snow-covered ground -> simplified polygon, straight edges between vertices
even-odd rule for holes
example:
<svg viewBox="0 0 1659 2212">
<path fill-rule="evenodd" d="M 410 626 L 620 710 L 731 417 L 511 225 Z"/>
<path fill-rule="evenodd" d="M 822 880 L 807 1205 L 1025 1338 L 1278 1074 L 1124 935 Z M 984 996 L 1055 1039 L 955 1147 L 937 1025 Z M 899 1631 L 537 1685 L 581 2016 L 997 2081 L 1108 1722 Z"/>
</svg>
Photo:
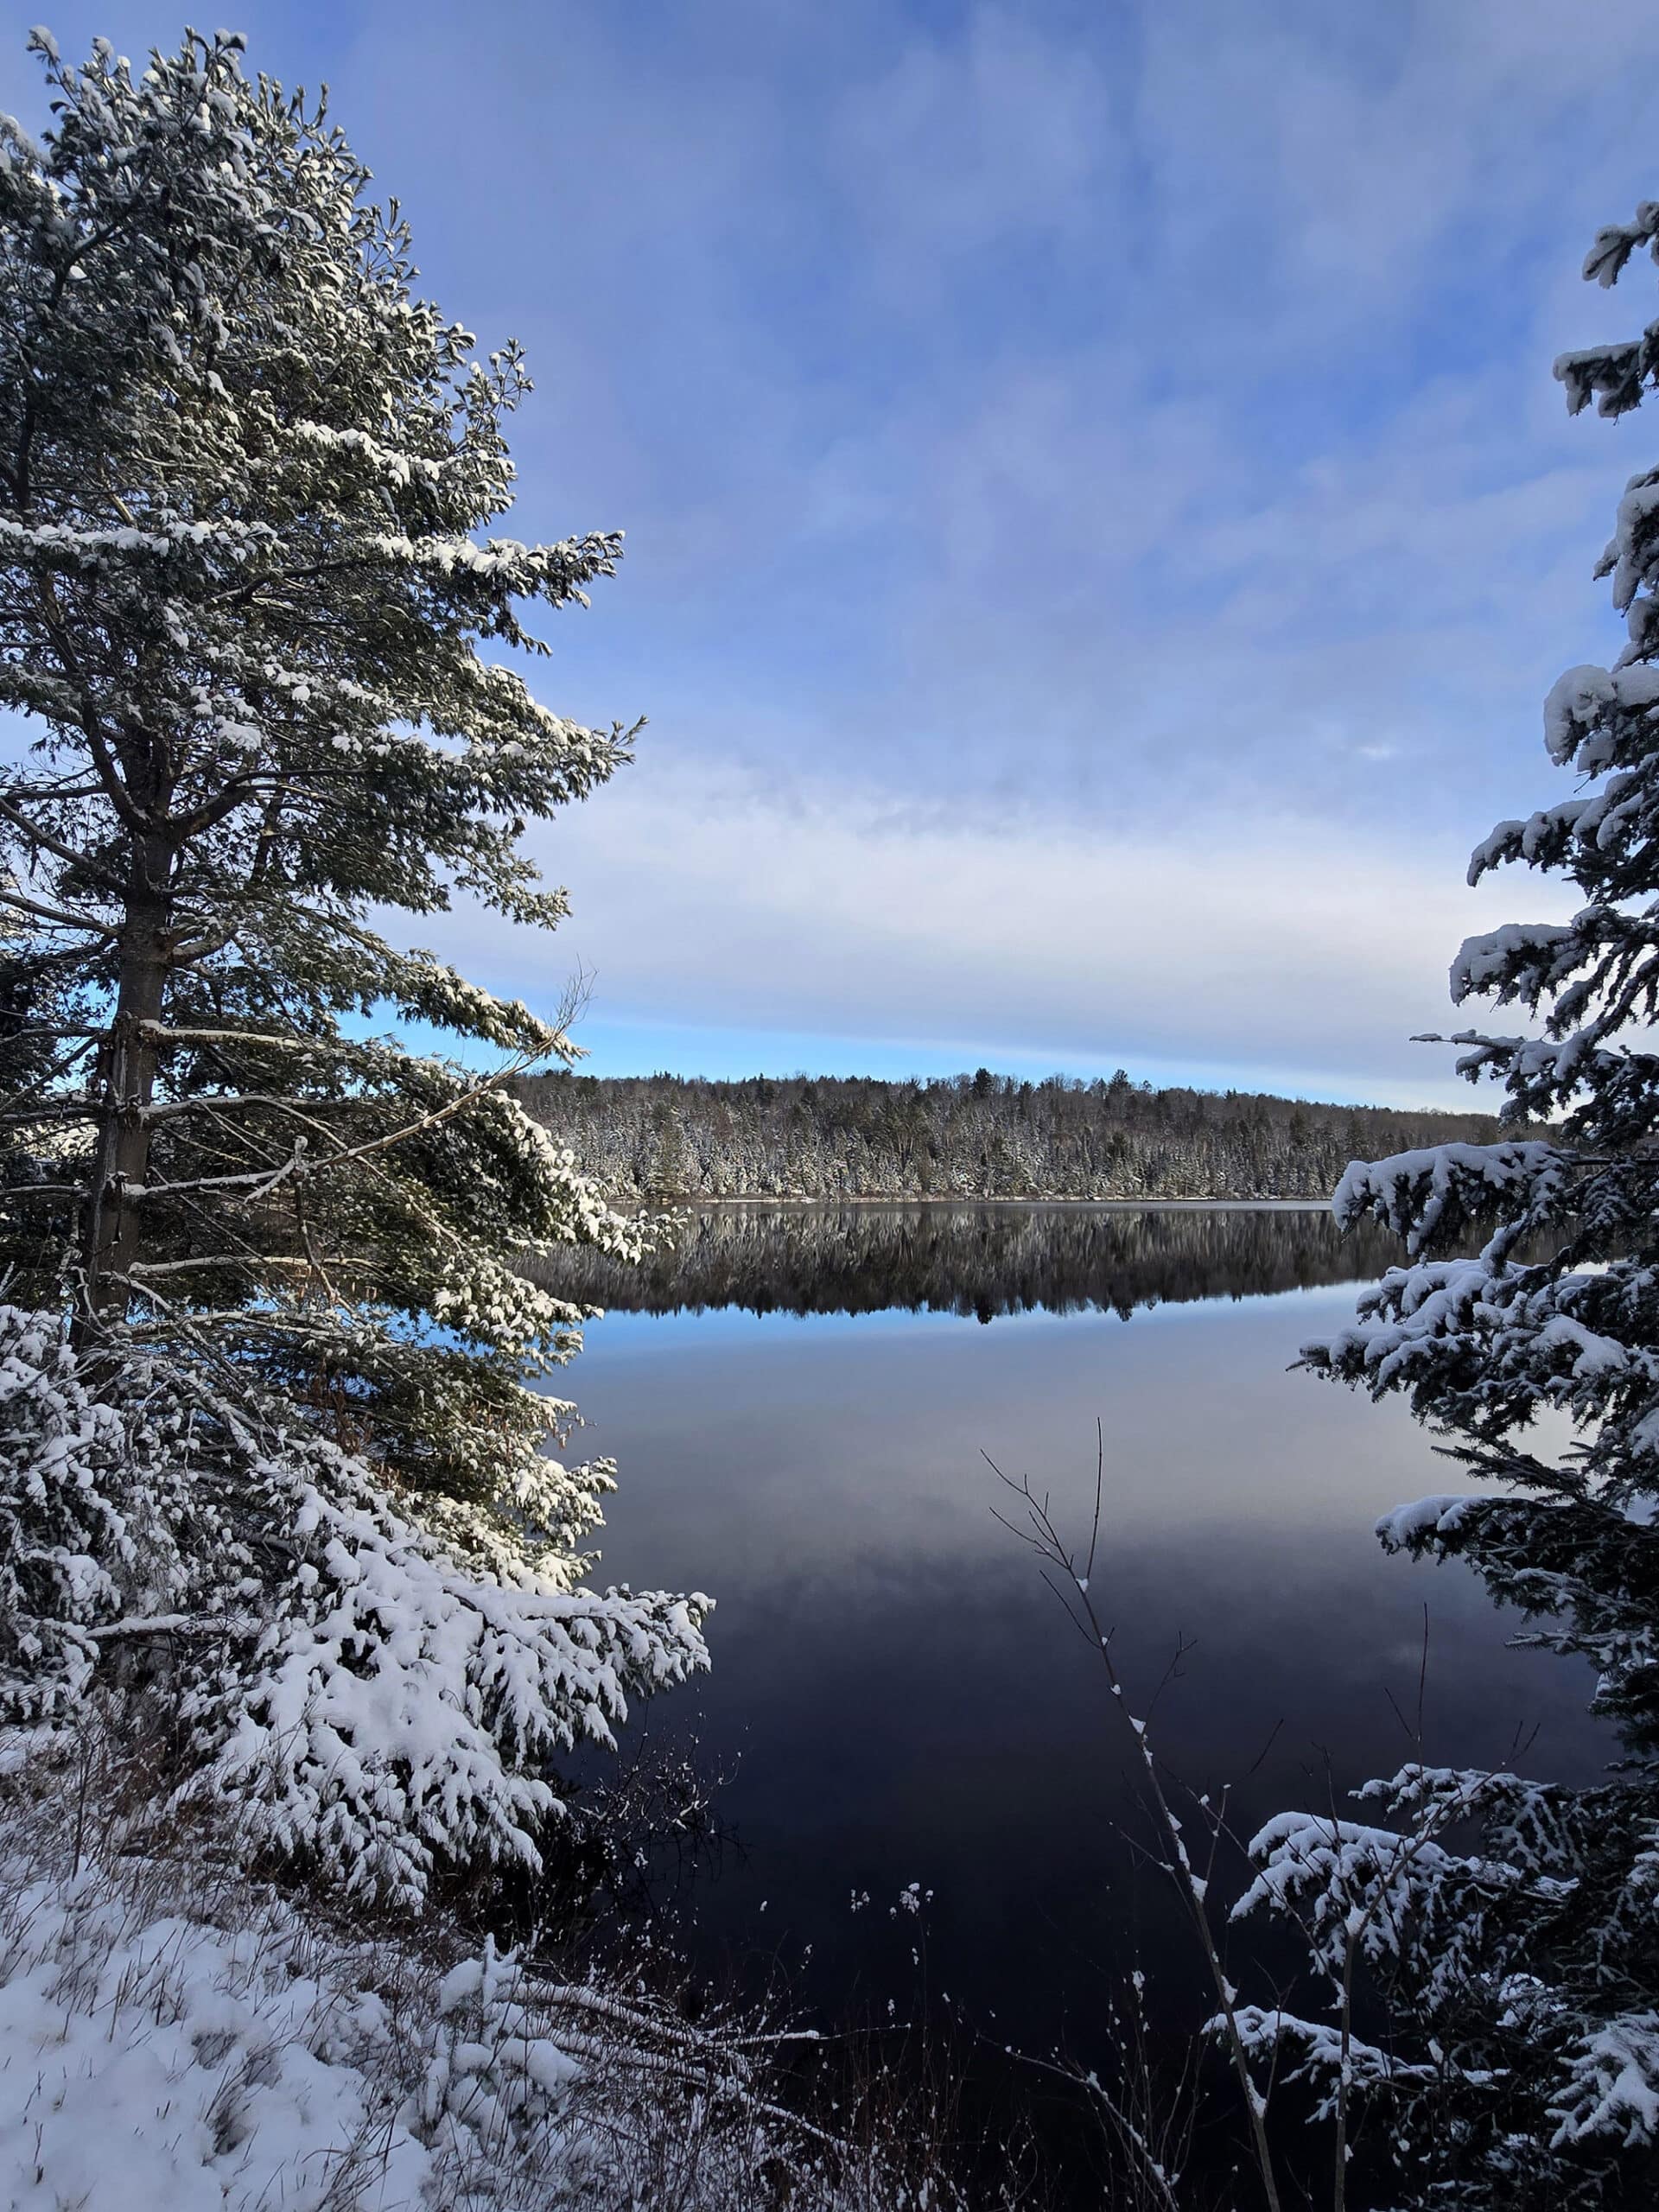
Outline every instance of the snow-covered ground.
<svg viewBox="0 0 1659 2212">
<path fill-rule="evenodd" d="M 92 1799 L 88 1819 L 73 1768 L 23 1789 L 11 1780 L 0 1814 L 0 2202 L 20 2212 L 449 2212 L 451 2208 L 679 2207 L 734 2212 L 775 2204 L 784 2179 L 795 2205 L 857 2209 L 913 2202 L 774 2103 L 766 2074 L 775 2037 L 685 2024 L 668 2006 L 613 1986 L 563 1984 L 485 1947 L 460 1954 L 432 1931 L 352 1929 L 245 1877 L 223 1834 L 200 1832 L 137 1849 Z"/>
</svg>

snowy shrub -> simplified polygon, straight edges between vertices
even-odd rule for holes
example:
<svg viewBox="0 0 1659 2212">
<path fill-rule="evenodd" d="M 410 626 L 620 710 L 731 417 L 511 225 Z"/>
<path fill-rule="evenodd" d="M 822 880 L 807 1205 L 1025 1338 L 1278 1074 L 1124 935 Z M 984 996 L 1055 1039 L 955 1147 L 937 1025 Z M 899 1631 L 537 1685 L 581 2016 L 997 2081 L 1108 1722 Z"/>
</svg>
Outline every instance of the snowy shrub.
<svg viewBox="0 0 1659 2212">
<path fill-rule="evenodd" d="M 346 1885 L 418 1904 L 435 1863 L 510 1862 L 535 1870 L 537 1832 L 563 1809 L 550 1774 L 550 1761 L 583 1738 L 609 1745 L 630 1705 L 707 1664 L 700 1626 L 707 1599 L 564 1590 L 524 1569 L 510 1583 L 460 1570 L 361 1481 L 347 1503 L 308 1487 L 295 1501 L 299 1556 L 272 1618 L 229 1695 L 208 1684 L 185 1706 L 212 1754 L 198 1784 L 244 1803 L 251 1836 L 337 1872 Z"/>
</svg>

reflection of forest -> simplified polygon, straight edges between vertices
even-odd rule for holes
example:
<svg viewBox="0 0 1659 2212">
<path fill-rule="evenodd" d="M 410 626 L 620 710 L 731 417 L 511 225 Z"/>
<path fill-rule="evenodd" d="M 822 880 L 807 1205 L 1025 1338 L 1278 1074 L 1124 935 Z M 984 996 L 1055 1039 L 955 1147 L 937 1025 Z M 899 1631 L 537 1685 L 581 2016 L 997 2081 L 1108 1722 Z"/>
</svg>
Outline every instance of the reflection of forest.
<svg viewBox="0 0 1659 2212">
<path fill-rule="evenodd" d="M 1126 1210 L 1081 1207 L 938 1205 L 710 1209 L 665 1218 L 660 1248 L 637 1268 L 585 1249 L 568 1250 L 533 1269 L 537 1281 L 569 1298 L 613 1309 L 656 1313 L 726 1306 L 798 1313 L 925 1308 L 990 1319 L 1019 1311 L 1110 1309 L 1125 1316 L 1140 1306 L 1221 1296 L 1236 1298 L 1375 1277 L 1401 1257 L 1398 1242 L 1370 1224 L 1344 1236 L 1325 1211 L 1219 1209 Z"/>
</svg>

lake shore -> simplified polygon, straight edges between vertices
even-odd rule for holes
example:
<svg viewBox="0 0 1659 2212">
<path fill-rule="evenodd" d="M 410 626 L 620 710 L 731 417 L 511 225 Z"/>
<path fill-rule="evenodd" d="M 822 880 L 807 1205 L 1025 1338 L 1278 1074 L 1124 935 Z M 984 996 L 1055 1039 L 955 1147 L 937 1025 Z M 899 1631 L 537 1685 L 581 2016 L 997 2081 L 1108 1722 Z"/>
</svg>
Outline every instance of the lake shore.
<svg viewBox="0 0 1659 2212">
<path fill-rule="evenodd" d="M 1006 1210 L 1058 1206 L 1107 1212 L 1184 1211 L 1328 1212 L 1332 1201 L 1327 1198 L 1299 1197 L 1088 1198 L 1063 1194 L 1041 1194 L 1017 1197 L 982 1197 L 969 1193 L 892 1193 L 785 1195 L 762 1193 L 695 1194 L 645 1200 L 652 1210 L 671 1212 L 715 1207 L 802 1208 L 870 1207 L 967 1207 Z"/>
</svg>

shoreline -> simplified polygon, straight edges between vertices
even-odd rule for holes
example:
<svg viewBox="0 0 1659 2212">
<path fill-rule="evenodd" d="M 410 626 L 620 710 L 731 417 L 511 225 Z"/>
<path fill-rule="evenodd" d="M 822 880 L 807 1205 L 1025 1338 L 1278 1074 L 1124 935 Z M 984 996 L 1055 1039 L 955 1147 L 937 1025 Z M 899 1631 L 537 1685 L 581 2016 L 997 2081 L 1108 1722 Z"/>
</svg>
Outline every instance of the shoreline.
<svg viewBox="0 0 1659 2212">
<path fill-rule="evenodd" d="M 875 1207 L 1070 1208 L 1115 1211 L 1193 1211 L 1330 1213 L 1330 1198 L 1168 1198 L 1044 1196 L 1014 1197 L 963 1194 L 828 1194 L 815 1196 L 731 1193 L 688 1195 L 636 1201 L 652 1211 L 670 1213 L 721 1207 L 817 1208 L 864 1206 Z M 609 1203 L 621 1206 L 634 1201 L 613 1198 Z"/>
</svg>

